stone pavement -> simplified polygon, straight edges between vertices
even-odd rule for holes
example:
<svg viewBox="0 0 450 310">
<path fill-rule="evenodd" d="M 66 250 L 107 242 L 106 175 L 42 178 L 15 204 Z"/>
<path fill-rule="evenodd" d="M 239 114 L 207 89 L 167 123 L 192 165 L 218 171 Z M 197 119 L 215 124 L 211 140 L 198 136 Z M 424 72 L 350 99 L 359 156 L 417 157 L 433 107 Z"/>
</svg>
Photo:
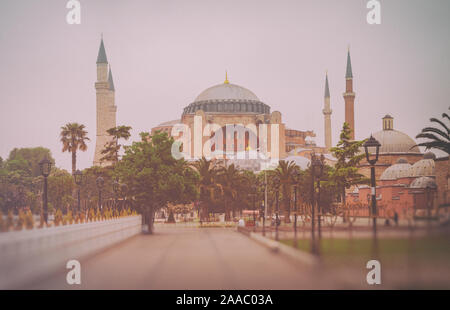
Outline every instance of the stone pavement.
<svg viewBox="0 0 450 310">
<path fill-rule="evenodd" d="M 81 285 L 67 285 L 66 280 L 67 271 L 63 265 L 61 271 L 47 278 L 30 285 L 25 289 L 320 289 L 349 288 L 337 279 L 328 271 L 299 264 L 271 251 L 231 228 L 179 228 L 173 227 L 157 227 L 154 235 L 138 235 L 120 244 L 95 255 L 81 260 Z"/>
</svg>

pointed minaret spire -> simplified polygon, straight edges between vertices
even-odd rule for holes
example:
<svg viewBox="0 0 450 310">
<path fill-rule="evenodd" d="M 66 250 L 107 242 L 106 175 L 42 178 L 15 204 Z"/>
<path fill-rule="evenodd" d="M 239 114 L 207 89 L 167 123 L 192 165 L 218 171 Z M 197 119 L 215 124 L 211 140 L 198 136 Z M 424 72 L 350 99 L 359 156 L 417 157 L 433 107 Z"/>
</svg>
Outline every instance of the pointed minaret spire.
<svg viewBox="0 0 450 310">
<path fill-rule="evenodd" d="M 111 68 L 111 65 L 109 68 L 108 80 L 109 86 L 109 90 L 114 91 L 115 91 L 115 89 L 113 79 Z"/>
<path fill-rule="evenodd" d="M 328 70 L 326 73 L 325 89 L 325 98 L 330 98 L 329 86 L 328 79 Z"/>
<path fill-rule="evenodd" d="M 350 47 L 348 47 L 347 63 L 346 72 L 346 78 L 353 78 L 351 62 L 350 51 Z"/>
<path fill-rule="evenodd" d="M 103 36 L 102 34 L 101 43 L 99 49 L 97 60 L 96 64 L 103 63 L 108 63 L 107 58 L 103 41 Z"/>
<path fill-rule="evenodd" d="M 332 145 L 331 132 L 331 117 L 332 111 L 330 105 L 330 94 L 329 89 L 328 74 L 328 70 L 326 73 L 325 89 L 324 102 L 323 114 L 324 116 L 324 130 L 325 146 L 327 151 L 331 150 Z"/>
</svg>

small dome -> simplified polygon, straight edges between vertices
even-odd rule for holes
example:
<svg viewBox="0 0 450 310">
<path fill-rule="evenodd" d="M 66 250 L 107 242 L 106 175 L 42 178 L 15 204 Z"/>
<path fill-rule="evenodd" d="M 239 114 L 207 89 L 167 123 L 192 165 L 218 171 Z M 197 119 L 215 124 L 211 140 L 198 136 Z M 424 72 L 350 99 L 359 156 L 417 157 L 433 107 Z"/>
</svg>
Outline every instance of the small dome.
<svg viewBox="0 0 450 310">
<path fill-rule="evenodd" d="M 384 130 L 374 133 L 373 137 L 380 142 L 381 146 L 379 152 L 382 153 L 421 153 L 414 140 L 406 134 L 402 132 L 393 129 L 391 130 Z"/>
<path fill-rule="evenodd" d="M 434 179 L 429 177 L 418 177 L 410 184 L 410 188 L 421 188 L 419 189 L 428 188 L 435 188 L 437 187 L 436 183 Z"/>
<path fill-rule="evenodd" d="M 412 166 L 408 163 L 398 163 L 389 167 L 381 174 L 380 179 L 381 180 L 395 180 L 401 178 L 410 176 L 411 170 L 410 170 Z"/>
<path fill-rule="evenodd" d="M 422 159 L 411 166 L 410 171 L 410 173 L 409 173 L 411 177 L 430 176 L 435 176 L 435 163 L 433 159 Z"/>
<path fill-rule="evenodd" d="M 436 155 L 435 154 L 431 152 L 428 152 L 424 154 L 423 159 L 430 159 L 434 160 L 436 159 Z"/>
</svg>

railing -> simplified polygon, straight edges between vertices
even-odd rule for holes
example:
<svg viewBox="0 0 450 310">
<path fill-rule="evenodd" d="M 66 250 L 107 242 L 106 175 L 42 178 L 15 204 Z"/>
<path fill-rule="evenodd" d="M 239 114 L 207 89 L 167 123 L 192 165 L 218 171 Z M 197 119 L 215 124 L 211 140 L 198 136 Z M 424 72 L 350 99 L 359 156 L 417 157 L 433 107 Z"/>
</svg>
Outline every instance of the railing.
<svg viewBox="0 0 450 310">
<path fill-rule="evenodd" d="M 39 229 L 5 232 L 0 234 L 0 289 L 8 289 L 25 287 L 41 277 L 47 276 L 54 272 L 65 268 L 67 261 L 74 259 L 80 259 L 126 239 L 141 232 L 141 215 L 101 221 Z"/>
</svg>

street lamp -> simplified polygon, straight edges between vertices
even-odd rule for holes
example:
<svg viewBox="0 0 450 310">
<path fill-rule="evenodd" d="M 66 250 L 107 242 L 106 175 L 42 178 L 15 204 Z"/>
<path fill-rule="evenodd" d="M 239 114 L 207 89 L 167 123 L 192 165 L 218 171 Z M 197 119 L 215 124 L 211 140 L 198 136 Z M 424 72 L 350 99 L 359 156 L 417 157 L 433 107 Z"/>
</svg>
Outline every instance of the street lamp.
<svg viewBox="0 0 450 310">
<path fill-rule="evenodd" d="M 275 177 L 274 179 L 274 183 L 276 198 L 276 211 L 275 228 L 276 234 L 274 239 L 278 241 L 278 234 L 279 218 L 279 193 L 280 181 L 278 177 Z"/>
<path fill-rule="evenodd" d="M 320 180 L 320 176 L 323 170 L 323 164 L 322 166 L 320 159 L 315 155 L 317 154 L 313 153 L 311 155 L 311 212 L 311 243 L 312 241 L 311 247 L 312 253 L 315 254 L 317 253 L 315 237 L 315 203 L 316 205 L 315 198 L 315 176 L 319 177 L 319 182 Z"/>
<path fill-rule="evenodd" d="M 293 179 L 292 181 L 294 189 L 294 240 L 295 238 L 294 242 L 296 248 L 297 246 L 297 202 L 297 195 L 298 183 L 300 178 L 300 174 L 298 170 L 295 170 L 293 175 Z"/>
<path fill-rule="evenodd" d="M 371 186 L 372 206 L 373 228 L 373 232 L 374 252 L 377 248 L 376 229 L 376 218 L 377 214 L 376 197 L 376 193 L 375 170 L 375 165 L 378 159 L 379 153 L 379 149 L 381 145 L 375 138 L 371 135 L 369 139 L 365 142 L 363 146 L 364 146 L 366 158 L 371 167 Z"/>
<path fill-rule="evenodd" d="M 256 209 L 256 201 L 257 187 L 254 183 L 252 186 L 253 200 L 253 215 L 254 225 L 253 230 L 255 233 L 256 229 L 256 213 L 255 215 Z"/>
<path fill-rule="evenodd" d="M 120 187 L 119 181 L 115 180 L 112 185 L 114 194 L 115 201 L 114 202 L 114 206 L 117 210 L 118 208 L 118 195 Z"/>
<path fill-rule="evenodd" d="M 320 185 L 321 177 L 323 176 L 323 172 L 325 163 L 324 164 L 325 159 L 323 154 L 321 154 L 320 159 L 318 158 L 316 159 L 317 161 L 318 170 L 316 175 L 317 177 L 318 199 L 317 197 L 318 218 L 318 235 L 320 241 L 321 239 L 321 211 L 322 213 L 321 204 L 321 189 Z"/>
<path fill-rule="evenodd" d="M 103 186 L 104 188 L 104 180 L 101 176 L 96 179 L 96 183 L 98 190 L 98 209 L 102 210 L 102 195 L 101 197 Z"/>
<path fill-rule="evenodd" d="M 44 185 L 43 202 L 43 206 L 44 220 L 47 225 L 48 219 L 48 193 L 47 186 L 48 188 L 47 178 L 50 174 L 52 162 L 45 158 L 39 162 L 39 165 L 41 173 L 44 177 Z"/>
<path fill-rule="evenodd" d="M 77 193 L 77 212 L 79 213 L 81 208 L 80 205 L 80 189 L 82 184 L 83 178 L 83 174 L 80 170 L 76 170 L 73 175 L 74 179 L 75 182 L 78 188 Z"/>
<path fill-rule="evenodd" d="M 123 184 L 125 183 L 121 184 L 120 185 L 120 191 L 122 195 L 124 205 L 123 203 L 123 205 L 126 207 L 126 198 L 128 190 L 128 188 L 127 184 Z"/>
<path fill-rule="evenodd" d="M 19 210 L 20 208 L 21 210 L 24 205 L 23 197 L 24 195 L 24 189 L 23 185 L 20 185 L 18 188 L 18 198 Z"/>
</svg>

